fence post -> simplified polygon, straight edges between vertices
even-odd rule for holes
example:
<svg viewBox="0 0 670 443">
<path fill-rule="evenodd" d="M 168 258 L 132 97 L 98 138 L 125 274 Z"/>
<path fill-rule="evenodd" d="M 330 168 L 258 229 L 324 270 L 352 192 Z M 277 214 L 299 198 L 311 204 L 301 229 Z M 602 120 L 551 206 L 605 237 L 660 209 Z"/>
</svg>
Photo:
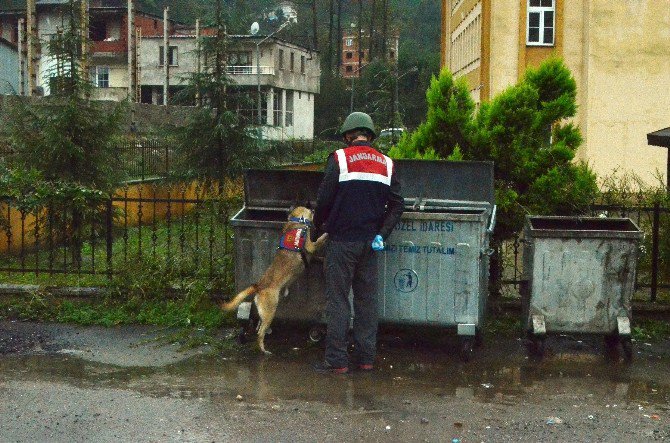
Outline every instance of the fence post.
<svg viewBox="0 0 670 443">
<path fill-rule="evenodd" d="M 659 248 L 660 211 L 660 206 L 659 202 L 654 203 L 653 214 L 652 237 L 652 258 L 651 281 L 651 301 L 655 302 L 657 297 L 658 283 Z"/>
<path fill-rule="evenodd" d="M 145 144 L 147 143 L 140 143 L 141 153 L 141 178 L 143 182 L 145 178 Z"/>
<path fill-rule="evenodd" d="M 112 214 L 113 208 L 112 200 L 111 195 L 106 204 L 106 257 L 108 278 L 112 276 L 112 248 L 113 244 L 112 227 L 112 222 L 113 218 Z"/>
</svg>

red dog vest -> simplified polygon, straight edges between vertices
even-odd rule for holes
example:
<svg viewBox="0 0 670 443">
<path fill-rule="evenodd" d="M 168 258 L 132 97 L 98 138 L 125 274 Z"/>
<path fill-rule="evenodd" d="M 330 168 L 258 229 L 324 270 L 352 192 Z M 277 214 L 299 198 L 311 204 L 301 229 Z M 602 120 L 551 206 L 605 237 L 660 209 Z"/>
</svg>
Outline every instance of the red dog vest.
<svg viewBox="0 0 670 443">
<path fill-rule="evenodd" d="M 280 239 L 279 248 L 297 252 L 301 252 L 303 250 L 306 239 L 307 230 L 303 228 L 296 228 L 288 230 L 284 233 Z"/>
</svg>

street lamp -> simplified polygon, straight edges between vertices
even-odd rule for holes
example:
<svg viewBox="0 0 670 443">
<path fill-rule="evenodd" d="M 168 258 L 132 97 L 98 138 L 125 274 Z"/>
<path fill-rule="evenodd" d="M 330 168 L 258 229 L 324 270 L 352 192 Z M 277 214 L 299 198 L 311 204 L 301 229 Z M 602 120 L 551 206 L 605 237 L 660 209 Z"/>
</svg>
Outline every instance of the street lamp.
<svg viewBox="0 0 670 443">
<path fill-rule="evenodd" d="M 260 45 L 292 23 L 296 23 L 297 21 L 296 17 L 292 16 L 288 20 L 281 24 L 279 28 L 258 42 L 256 43 L 256 47 L 257 89 L 257 103 L 258 123 L 259 127 L 262 126 L 261 105 L 261 97 L 260 74 Z M 259 31 L 259 24 L 255 21 L 251 26 L 250 33 L 255 36 Z"/>
<path fill-rule="evenodd" d="M 398 75 L 398 66 L 396 62 L 395 69 L 395 75 L 396 73 L 394 92 L 394 108 L 392 112 L 391 128 L 392 144 L 395 144 L 396 140 L 396 132 L 395 128 L 396 124 L 396 113 L 400 114 L 399 113 L 399 94 L 398 89 L 399 79 L 410 73 L 419 71 L 417 66 L 412 67 L 401 75 Z"/>
</svg>

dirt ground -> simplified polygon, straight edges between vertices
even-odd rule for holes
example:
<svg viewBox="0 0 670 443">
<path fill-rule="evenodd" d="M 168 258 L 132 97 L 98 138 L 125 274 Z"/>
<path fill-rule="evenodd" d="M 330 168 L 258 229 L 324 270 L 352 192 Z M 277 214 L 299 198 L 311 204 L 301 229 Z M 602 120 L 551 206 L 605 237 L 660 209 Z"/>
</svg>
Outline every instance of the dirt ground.
<svg viewBox="0 0 670 443">
<path fill-rule="evenodd" d="M 0 321 L 0 441 L 17 441 L 403 441 L 467 442 L 532 441 L 645 441 L 670 439 L 670 343 L 636 343 L 636 360 L 631 364 L 605 362 L 600 338 L 556 337 L 549 339 L 549 353 L 542 362 L 527 358 L 522 340 L 512 337 L 490 338 L 469 363 L 461 363 L 456 356 L 458 343 L 452 335 L 414 330 L 381 330 L 378 362 L 374 373 L 339 376 L 314 374 L 308 365 L 322 357 L 322 348 L 307 341 L 306 332 L 279 325 L 266 342 L 275 355 L 263 358 L 247 346 L 213 354 L 206 347 L 184 352 L 155 338 L 165 335 L 165 331 L 144 327 L 102 328 Z"/>
</svg>

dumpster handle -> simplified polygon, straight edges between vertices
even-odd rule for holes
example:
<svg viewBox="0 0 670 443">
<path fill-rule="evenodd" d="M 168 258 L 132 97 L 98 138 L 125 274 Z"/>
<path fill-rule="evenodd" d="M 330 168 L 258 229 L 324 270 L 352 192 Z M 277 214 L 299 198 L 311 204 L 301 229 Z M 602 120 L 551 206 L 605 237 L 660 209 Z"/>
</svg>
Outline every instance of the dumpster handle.
<svg viewBox="0 0 670 443">
<path fill-rule="evenodd" d="M 496 220 L 497 206 L 493 204 L 493 208 L 492 212 L 489 226 L 487 230 L 488 234 L 493 234 L 494 228 L 495 228 Z"/>
</svg>

